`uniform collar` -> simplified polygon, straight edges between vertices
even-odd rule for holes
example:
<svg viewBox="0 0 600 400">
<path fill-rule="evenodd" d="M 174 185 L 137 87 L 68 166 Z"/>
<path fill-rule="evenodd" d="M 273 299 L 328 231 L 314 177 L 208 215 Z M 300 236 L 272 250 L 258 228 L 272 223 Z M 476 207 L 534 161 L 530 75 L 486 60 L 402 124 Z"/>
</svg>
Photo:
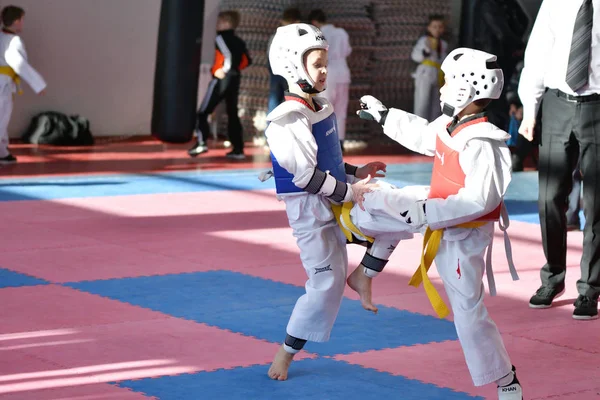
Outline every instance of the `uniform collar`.
<svg viewBox="0 0 600 400">
<path fill-rule="evenodd" d="M 470 116 L 460 120 L 456 116 L 447 126 L 447 132 L 452 136 L 456 135 L 460 131 L 468 126 L 484 122 L 488 122 L 488 117 L 486 112 L 482 112 Z"/>
<path fill-rule="evenodd" d="M 284 94 L 285 100 L 288 101 L 288 100 L 297 101 L 304 105 L 313 111 L 317 112 L 321 110 L 322 108 L 318 103 L 313 101 L 315 108 L 302 97 L 294 93 L 288 92 L 286 91 Z"/>
</svg>

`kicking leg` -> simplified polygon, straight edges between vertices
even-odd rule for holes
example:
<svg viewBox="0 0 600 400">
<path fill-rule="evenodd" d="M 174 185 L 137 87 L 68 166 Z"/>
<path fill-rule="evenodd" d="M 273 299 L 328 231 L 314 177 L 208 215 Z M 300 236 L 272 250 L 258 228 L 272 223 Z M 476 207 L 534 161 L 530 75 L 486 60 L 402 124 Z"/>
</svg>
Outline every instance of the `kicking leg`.
<svg viewBox="0 0 600 400">
<path fill-rule="evenodd" d="M 387 263 L 390 256 L 402 238 L 395 235 L 378 235 L 372 244 L 365 254 L 360 264 L 351 274 L 347 280 L 348 286 L 359 294 L 362 306 L 366 310 L 377 313 L 378 309 L 372 303 L 372 279 L 382 271 Z"/>
<path fill-rule="evenodd" d="M 328 201 L 316 196 L 291 196 L 285 199 L 289 222 L 300 250 L 300 257 L 308 278 L 305 287 L 306 293 L 300 297 L 296 303 L 286 329 L 287 336 L 283 346 L 278 350 L 268 374 L 272 379 L 285 380 L 294 354 L 301 350 L 307 341 L 324 342 L 328 340 L 339 310 L 345 287 L 348 261 L 344 236 L 336 222 Z"/>
<path fill-rule="evenodd" d="M 366 310 L 377 312 L 377 308 L 372 303 L 372 278 L 382 271 L 395 248 L 401 240 L 412 238 L 415 231 L 413 227 L 407 224 L 400 215 L 399 210 L 407 209 L 413 202 L 427 197 L 429 188 L 425 186 L 398 188 L 384 181 L 378 180 L 379 188 L 365 195 L 364 211 L 357 206 L 353 207 L 350 213 L 351 222 L 364 234 L 375 239 L 360 264 L 347 279 L 347 284 L 360 295 L 362 305 Z"/>
</svg>

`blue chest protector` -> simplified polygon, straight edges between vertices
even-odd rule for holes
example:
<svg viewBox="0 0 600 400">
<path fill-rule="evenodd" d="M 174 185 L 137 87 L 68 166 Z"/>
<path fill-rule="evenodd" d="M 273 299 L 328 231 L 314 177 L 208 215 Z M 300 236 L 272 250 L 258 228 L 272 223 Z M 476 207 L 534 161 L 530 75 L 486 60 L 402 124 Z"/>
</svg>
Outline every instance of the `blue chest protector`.
<svg viewBox="0 0 600 400">
<path fill-rule="evenodd" d="M 346 176 L 343 158 L 337 130 L 337 122 L 334 112 L 330 116 L 319 122 L 312 125 L 312 133 L 315 139 L 318 148 L 317 155 L 317 169 L 324 172 L 329 171 L 330 174 L 338 180 L 346 183 Z M 274 155 L 271 152 L 271 158 L 272 162 L 277 194 L 303 192 L 303 190 L 295 185 L 292 181 L 293 175 L 279 165 Z"/>
</svg>

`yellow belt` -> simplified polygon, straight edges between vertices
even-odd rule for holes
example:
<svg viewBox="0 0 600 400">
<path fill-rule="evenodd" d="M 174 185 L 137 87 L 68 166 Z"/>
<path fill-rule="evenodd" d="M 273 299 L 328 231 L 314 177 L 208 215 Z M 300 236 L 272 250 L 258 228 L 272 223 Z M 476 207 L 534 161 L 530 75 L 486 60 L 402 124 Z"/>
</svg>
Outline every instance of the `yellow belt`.
<svg viewBox="0 0 600 400">
<path fill-rule="evenodd" d="M 444 84 L 444 74 L 442 70 L 441 69 L 441 64 L 437 62 L 435 62 L 429 59 L 425 59 L 421 64 L 428 66 L 434 67 L 438 69 L 438 83 L 441 88 Z"/>
<path fill-rule="evenodd" d="M 428 298 L 432 306 L 440 318 L 444 318 L 449 315 L 449 310 L 436 289 L 431 282 L 427 274 L 436 255 L 443 236 L 443 229 L 433 231 L 428 227 L 424 236 L 420 265 L 415 272 L 409 282 L 410 286 L 419 287 L 422 282 Z M 479 228 L 488 222 L 470 222 L 456 226 L 462 228 Z"/>
<path fill-rule="evenodd" d="M 350 216 L 350 212 L 354 204 L 351 202 L 346 202 L 340 205 L 336 204 L 332 204 L 331 208 L 335 216 L 337 222 L 342 231 L 349 242 L 353 242 L 353 234 L 364 238 L 371 243 L 375 240 L 371 237 L 364 235 L 352 222 Z"/>
<path fill-rule="evenodd" d="M 12 67 L 8 66 L 0 66 L 0 74 L 2 75 L 6 75 L 10 77 L 16 85 L 18 90 L 18 94 L 21 95 L 23 92 L 20 86 L 21 80 Z"/>
<path fill-rule="evenodd" d="M 433 231 L 428 227 L 424 236 L 421 258 L 421 262 L 408 284 L 418 288 L 422 282 L 429 301 L 440 318 L 444 318 L 449 315 L 449 310 L 427 275 L 430 267 L 437 254 L 443 235 L 443 229 Z M 352 222 L 350 216 L 350 211 L 353 206 L 353 202 L 347 202 L 340 205 L 333 203 L 331 207 L 337 222 L 340 228 L 349 242 L 354 240 L 353 234 L 364 238 L 372 244 L 374 239 L 362 233 Z M 462 228 L 467 228 L 472 229 L 484 226 L 488 222 L 470 222 L 456 226 Z"/>
</svg>

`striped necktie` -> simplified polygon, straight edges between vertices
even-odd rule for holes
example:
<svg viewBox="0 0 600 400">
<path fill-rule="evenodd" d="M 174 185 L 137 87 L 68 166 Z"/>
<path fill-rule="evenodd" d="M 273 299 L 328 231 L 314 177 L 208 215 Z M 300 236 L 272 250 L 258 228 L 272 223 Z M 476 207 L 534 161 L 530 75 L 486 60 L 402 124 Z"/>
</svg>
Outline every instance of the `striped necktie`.
<svg viewBox="0 0 600 400">
<path fill-rule="evenodd" d="M 577 91 L 588 83 L 589 73 L 588 69 L 590 64 L 590 56 L 592 36 L 593 14 L 593 9 L 592 0 L 584 0 L 578 12 L 574 27 L 569 57 L 566 79 L 566 83 L 570 86 L 573 91 Z"/>
</svg>

